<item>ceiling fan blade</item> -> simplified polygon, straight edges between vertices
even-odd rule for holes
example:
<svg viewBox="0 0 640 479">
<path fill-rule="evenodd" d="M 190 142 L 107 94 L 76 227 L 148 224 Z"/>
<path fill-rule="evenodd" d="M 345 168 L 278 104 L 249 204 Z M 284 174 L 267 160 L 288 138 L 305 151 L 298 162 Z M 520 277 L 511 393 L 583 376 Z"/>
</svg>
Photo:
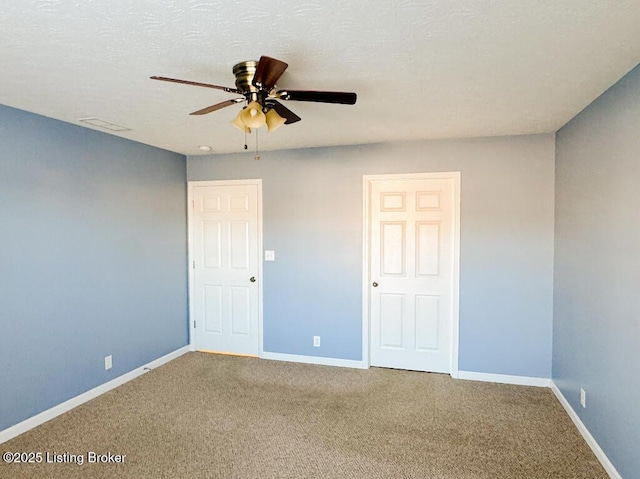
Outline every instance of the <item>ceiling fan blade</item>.
<svg viewBox="0 0 640 479">
<path fill-rule="evenodd" d="M 190 81 L 171 78 L 158 76 L 151 76 L 150 79 L 158 80 L 183 84 L 204 87 L 216 89 L 221 90 L 232 93 L 236 93 L 240 94 L 243 93 L 236 89 L 227 87 L 210 84 Z"/>
<path fill-rule="evenodd" d="M 255 87 L 260 87 L 266 90 L 270 90 L 275 84 L 287 68 L 288 64 L 282 61 L 266 56 L 261 56 L 256 69 L 252 83 Z"/>
<path fill-rule="evenodd" d="M 286 120 L 284 124 L 291 124 L 297 122 L 302 119 L 286 107 L 280 103 L 274 100 L 269 100 L 268 103 L 276 112 L 279 115 Z"/>
<path fill-rule="evenodd" d="M 202 115 L 210 113 L 232 105 L 241 102 L 245 100 L 245 98 L 237 98 L 235 99 L 227 100 L 223 102 L 218 103 L 197 111 L 190 113 L 190 115 Z"/>
<path fill-rule="evenodd" d="M 356 103 L 357 98 L 357 94 L 352 92 L 340 92 L 318 91 L 290 90 L 283 90 L 277 92 L 276 96 L 281 99 L 287 100 L 298 101 L 317 102 L 328 103 L 347 104 L 352 105 Z"/>
</svg>

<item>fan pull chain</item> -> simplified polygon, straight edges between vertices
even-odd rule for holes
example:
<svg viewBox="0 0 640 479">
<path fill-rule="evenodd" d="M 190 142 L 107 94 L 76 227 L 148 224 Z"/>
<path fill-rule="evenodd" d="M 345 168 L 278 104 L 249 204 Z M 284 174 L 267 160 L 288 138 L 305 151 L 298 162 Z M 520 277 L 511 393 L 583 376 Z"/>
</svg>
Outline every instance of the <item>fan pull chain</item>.
<svg viewBox="0 0 640 479">
<path fill-rule="evenodd" d="M 256 149 L 255 153 L 254 160 L 260 160 L 260 157 L 258 151 L 258 129 L 255 130 L 256 138 Z"/>
<path fill-rule="evenodd" d="M 248 149 L 247 140 L 247 131 L 245 127 L 244 132 L 244 149 L 246 150 Z"/>
</svg>

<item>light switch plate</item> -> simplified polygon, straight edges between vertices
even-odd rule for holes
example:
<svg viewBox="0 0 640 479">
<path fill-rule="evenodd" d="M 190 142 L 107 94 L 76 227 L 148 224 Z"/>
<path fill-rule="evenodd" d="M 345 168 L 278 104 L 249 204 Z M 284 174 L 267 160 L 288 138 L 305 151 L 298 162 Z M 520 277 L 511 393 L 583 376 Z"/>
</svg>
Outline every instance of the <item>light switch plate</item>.
<svg viewBox="0 0 640 479">
<path fill-rule="evenodd" d="M 265 261 L 275 261 L 275 251 L 268 251 L 266 250 L 264 254 L 264 257 Z"/>
</svg>

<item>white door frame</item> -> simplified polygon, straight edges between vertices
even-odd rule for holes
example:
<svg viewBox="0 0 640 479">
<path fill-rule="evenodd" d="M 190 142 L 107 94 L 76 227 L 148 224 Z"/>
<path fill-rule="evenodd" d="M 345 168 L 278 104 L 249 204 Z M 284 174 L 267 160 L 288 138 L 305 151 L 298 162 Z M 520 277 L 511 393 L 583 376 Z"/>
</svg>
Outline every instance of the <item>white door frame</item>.
<svg viewBox="0 0 640 479">
<path fill-rule="evenodd" d="M 454 211 L 453 230 L 453 263 L 452 319 L 451 330 L 451 377 L 458 378 L 459 374 L 458 358 L 459 354 L 459 286 L 460 250 L 460 172 L 439 172 L 435 173 L 417 173 L 395 174 L 363 175 L 363 273 L 362 294 L 363 302 L 362 306 L 363 312 L 362 349 L 364 367 L 368 368 L 370 364 L 370 286 L 371 282 L 370 267 L 370 240 L 369 236 L 370 226 L 370 198 L 371 182 L 375 180 L 405 180 L 428 179 L 453 179 Z"/>
<path fill-rule="evenodd" d="M 189 311 L 188 315 L 189 345 L 191 351 L 195 351 L 195 345 L 194 330 L 192 313 L 194 310 L 194 301 L 195 295 L 194 286 L 195 282 L 194 273 L 193 236 L 194 228 L 192 222 L 193 222 L 194 200 L 193 196 L 195 187 L 208 186 L 227 186 L 240 185 L 244 186 L 253 185 L 257 185 L 258 241 L 258 249 L 259 253 L 258 264 L 258 317 L 259 325 L 258 332 L 259 352 L 258 357 L 263 358 L 263 239 L 263 222 L 262 199 L 262 179 L 245 179 L 243 180 L 222 180 L 200 181 L 188 181 L 188 272 L 188 303 Z"/>
</svg>

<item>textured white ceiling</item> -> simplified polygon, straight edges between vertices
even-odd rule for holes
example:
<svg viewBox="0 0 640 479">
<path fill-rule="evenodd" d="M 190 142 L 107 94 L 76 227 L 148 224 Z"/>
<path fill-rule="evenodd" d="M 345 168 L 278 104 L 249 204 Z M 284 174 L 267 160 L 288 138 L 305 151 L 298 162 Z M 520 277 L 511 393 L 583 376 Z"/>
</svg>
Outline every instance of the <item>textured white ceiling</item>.
<svg viewBox="0 0 640 479">
<path fill-rule="evenodd" d="M 304 120 L 269 134 L 260 130 L 260 150 L 367 143 L 399 140 L 506 135 L 554 132 L 640 62 L 640 1 L 565 0 L 552 1 L 504 0 L 274 0 L 270 1 L 172 0 L 0 0 L 0 103 L 76 124 L 80 118 L 95 117 L 131 128 L 119 136 L 185 154 L 198 154 L 198 145 L 210 145 L 214 152 L 242 151 L 243 134 L 228 124 L 242 106 L 236 105 L 201 117 L 187 115 L 191 111 L 234 97 L 226 92 L 148 80 L 153 74 L 234 87 L 233 64 L 267 55 L 289 62 L 289 67 L 278 83 L 278 88 L 354 91 L 359 94 L 356 106 L 293 102 L 285 104 Z"/>
</svg>

